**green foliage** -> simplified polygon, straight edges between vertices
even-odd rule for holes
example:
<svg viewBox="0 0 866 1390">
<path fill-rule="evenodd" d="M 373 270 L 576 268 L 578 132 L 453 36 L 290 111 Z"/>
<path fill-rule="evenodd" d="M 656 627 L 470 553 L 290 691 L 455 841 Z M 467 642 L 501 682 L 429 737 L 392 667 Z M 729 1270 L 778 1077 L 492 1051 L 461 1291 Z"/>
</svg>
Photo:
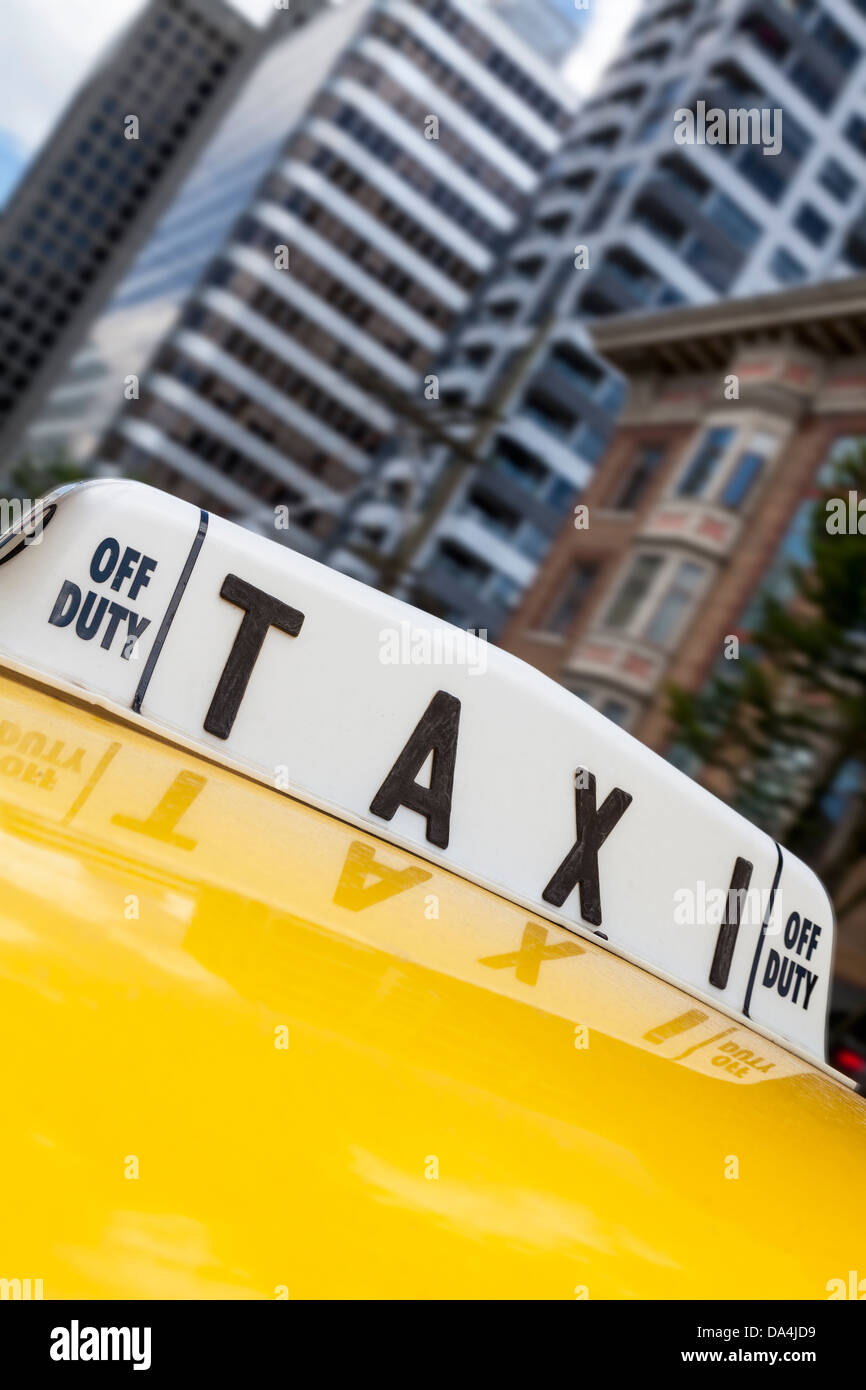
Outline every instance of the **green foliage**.
<svg viewBox="0 0 866 1390">
<path fill-rule="evenodd" d="M 57 453 L 47 457 L 26 456 L 19 461 L 11 471 L 8 493 L 9 498 L 36 500 L 57 487 L 82 480 L 87 476 L 85 469 L 62 453 Z"/>
</svg>

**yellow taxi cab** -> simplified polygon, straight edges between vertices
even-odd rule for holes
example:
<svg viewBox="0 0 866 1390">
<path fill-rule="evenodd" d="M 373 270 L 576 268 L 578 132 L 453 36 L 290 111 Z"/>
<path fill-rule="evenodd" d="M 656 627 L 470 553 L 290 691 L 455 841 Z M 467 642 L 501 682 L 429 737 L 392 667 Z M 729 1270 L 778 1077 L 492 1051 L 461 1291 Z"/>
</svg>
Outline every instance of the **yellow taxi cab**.
<svg viewBox="0 0 866 1390">
<path fill-rule="evenodd" d="M 139 484 L 110 481 L 63 488 L 0 542 L 0 990 L 4 1067 L 0 1287 L 58 1299 L 504 1298 L 623 1299 L 856 1298 L 866 1236 L 861 1190 L 866 1166 L 866 1111 L 849 1083 L 823 1061 L 833 937 L 832 908 L 814 874 L 755 828 L 567 692 L 510 657 L 295 553 Z"/>
</svg>

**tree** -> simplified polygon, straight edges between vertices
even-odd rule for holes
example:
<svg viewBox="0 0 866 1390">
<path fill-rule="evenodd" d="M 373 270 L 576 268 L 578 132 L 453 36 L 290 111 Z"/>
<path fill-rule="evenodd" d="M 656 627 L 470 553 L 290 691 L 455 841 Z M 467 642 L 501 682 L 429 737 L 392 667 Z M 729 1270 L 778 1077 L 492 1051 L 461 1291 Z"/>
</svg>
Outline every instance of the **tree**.
<svg viewBox="0 0 866 1390">
<path fill-rule="evenodd" d="M 819 870 L 833 898 L 843 891 L 836 910 L 847 913 L 866 896 L 864 890 L 844 892 L 851 868 L 866 855 L 866 607 L 866 446 L 841 458 L 828 487 L 812 508 L 807 535 L 807 563 L 789 566 L 787 595 L 769 592 L 763 598 L 743 656 L 696 693 L 671 686 L 669 706 L 677 740 L 710 768 L 723 769 L 738 808 L 776 835 L 783 829 L 787 843 Z M 834 837 L 828 854 L 822 804 L 842 768 L 859 769 L 859 789 L 853 797 L 844 835 Z M 857 512 L 857 499 L 863 499 L 863 514 Z"/>
</svg>

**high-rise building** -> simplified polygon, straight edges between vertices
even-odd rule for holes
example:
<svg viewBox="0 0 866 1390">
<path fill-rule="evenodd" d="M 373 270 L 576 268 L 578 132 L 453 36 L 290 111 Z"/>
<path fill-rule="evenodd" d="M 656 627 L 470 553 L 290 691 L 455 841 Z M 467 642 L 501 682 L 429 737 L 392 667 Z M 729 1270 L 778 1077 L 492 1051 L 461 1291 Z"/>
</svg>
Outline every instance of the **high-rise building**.
<svg viewBox="0 0 866 1390">
<path fill-rule="evenodd" d="M 69 358 L 182 179 L 194 157 L 257 56 L 262 34 L 224 0 L 150 0 L 103 56 L 66 109 L 14 191 L 0 222 L 0 457 L 6 466 L 15 456 L 23 430 L 49 388 L 56 383 Z M 291 18 L 303 17 L 304 5 Z"/>
<path fill-rule="evenodd" d="M 849 275 L 866 266 L 862 189 L 866 175 L 866 0 L 777 0 L 658 0 L 645 6 L 597 93 L 582 108 L 534 203 L 530 219 L 441 371 L 443 400 L 485 403 L 497 419 L 476 451 L 483 462 L 470 470 L 443 463 L 432 471 L 430 522 L 402 560 L 402 595 L 463 625 L 499 633 L 534 577 L 564 517 L 570 515 L 606 446 L 623 394 L 622 381 L 594 349 L 588 328 L 599 319 L 682 304 L 709 305 L 720 299 Z M 726 144 L 707 141 L 708 113 L 723 112 Z"/>
<path fill-rule="evenodd" d="M 318 532 L 366 475 L 405 407 L 424 410 L 425 373 L 498 263 L 571 119 L 576 98 L 549 67 L 488 9 L 471 0 L 355 0 L 300 34 L 283 79 L 288 92 L 298 71 L 307 72 L 305 109 L 280 126 L 279 114 L 266 134 L 267 172 L 185 298 L 182 311 L 142 375 L 140 396 L 121 408 L 96 456 L 101 465 L 142 476 L 199 504 L 274 528 L 274 507 L 291 506 L 291 544 L 314 549 Z"/>
<path fill-rule="evenodd" d="M 158 345 L 176 321 L 185 300 L 240 213 L 333 62 L 335 34 L 346 28 L 346 17 L 324 0 L 293 0 L 287 9 L 276 10 L 261 41 L 261 56 L 189 172 L 66 369 L 50 389 L 22 438 L 20 453 L 33 458 L 89 460 L 109 422 Z M 317 23 L 299 32 L 309 18 Z"/>
<path fill-rule="evenodd" d="M 562 63 L 580 41 L 581 33 L 591 17 L 590 0 L 493 0 L 497 14 L 519 34 L 531 46 L 553 65 Z"/>
</svg>

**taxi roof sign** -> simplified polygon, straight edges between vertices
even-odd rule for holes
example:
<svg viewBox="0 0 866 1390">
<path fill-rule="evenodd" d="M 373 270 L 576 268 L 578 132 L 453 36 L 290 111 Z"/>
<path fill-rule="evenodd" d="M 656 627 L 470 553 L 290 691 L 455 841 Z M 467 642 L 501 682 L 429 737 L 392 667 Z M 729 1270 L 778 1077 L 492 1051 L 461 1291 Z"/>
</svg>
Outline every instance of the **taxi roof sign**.
<svg viewBox="0 0 866 1390">
<path fill-rule="evenodd" d="M 126 481 L 95 481 L 60 489 L 43 500 L 36 515 L 0 538 L 0 661 L 68 691 L 415 852 L 570 930 L 603 940 L 610 948 L 822 1064 L 835 923 L 829 898 L 813 872 L 749 822 L 569 692 L 510 655 L 307 558 L 153 488 Z"/>
</svg>

